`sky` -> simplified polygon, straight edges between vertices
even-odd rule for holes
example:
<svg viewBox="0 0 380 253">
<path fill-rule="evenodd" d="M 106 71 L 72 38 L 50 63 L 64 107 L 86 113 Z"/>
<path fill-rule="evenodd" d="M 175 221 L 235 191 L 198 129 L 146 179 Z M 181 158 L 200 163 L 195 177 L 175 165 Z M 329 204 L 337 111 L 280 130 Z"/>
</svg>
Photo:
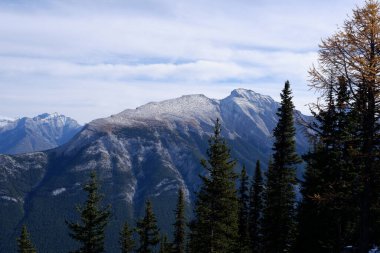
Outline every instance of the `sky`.
<svg viewBox="0 0 380 253">
<path fill-rule="evenodd" d="M 363 5 L 363 1 L 349 0 L 165 0 L 0 0 L 0 116 L 15 118 L 26 116 L 31 117 L 46 112 L 57 112 L 73 118 L 83 124 L 97 118 L 110 116 L 129 108 L 135 108 L 148 102 L 173 98 L 188 94 L 203 94 L 211 98 L 224 99 L 234 88 L 245 88 L 270 96 L 279 102 L 279 94 L 286 80 L 290 80 L 296 108 L 308 114 L 307 104 L 316 101 L 317 94 L 308 85 L 308 69 L 318 61 L 318 44 L 336 31 L 351 14 L 354 7 Z"/>
</svg>

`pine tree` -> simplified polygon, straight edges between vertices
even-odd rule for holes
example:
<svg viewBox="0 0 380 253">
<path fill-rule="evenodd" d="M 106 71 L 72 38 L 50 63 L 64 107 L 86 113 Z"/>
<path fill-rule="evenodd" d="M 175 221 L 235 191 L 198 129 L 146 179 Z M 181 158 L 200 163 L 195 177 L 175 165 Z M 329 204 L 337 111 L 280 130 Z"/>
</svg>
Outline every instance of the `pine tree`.
<svg viewBox="0 0 380 253">
<path fill-rule="evenodd" d="M 177 206 L 175 211 L 175 215 L 174 232 L 173 253 L 184 253 L 185 251 L 185 239 L 186 237 L 185 232 L 186 226 L 185 209 L 185 205 L 184 194 L 183 189 L 179 189 L 178 194 L 178 199 Z"/>
<path fill-rule="evenodd" d="M 120 248 L 122 253 L 132 253 L 133 251 L 135 242 L 134 242 L 133 237 L 133 233 L 132 229 L 131 231 L 127 222 L 125 222 L 123 226 L 122 230 L 120 233 L 120 240 L 119 238 Z"/>
<path fill-rule="evenodd" d="M 146 201 L 145 211 L 145 215 L 142 219 L 137 222 L 137 232 L 139 235 L 140 244 L 138 249 L 137 252 L 140 253 L 149 253 L 153 252 L 156 246 L 160 241 L 159 229 L 157 226 L 157 221 L 153 211 L 152 205 L 150 201 Z"/>
<path fill-rule="evenodd" d="M 296 164 L 300 162 L 300 159 L 296 153 L 295 146 L 295 131 L 293 111 L 294 107 L 291 94 L 290 83 L 287 81 L 281 95 L 281 104 L 278 110 L 277 114 L 279 118 L 277 125 L 273 133 L 275 139 L 273 149 L 273 165 L 268 171 L 266 189 L 266 205 L 264 211 L 263 223 L 264 243 L 264 252 L 269 253 L 289 252 L 294 245 L 296 224 L 295 215 L 295 199 L 296 171 Z"/>
<path fill-rule="evenodd" d="M 159 253 L 171 253 L 172 251 L 172 244 L 168 242 L 168 239 L 166 235 L 164 235 L 161 237 L 160 244 L 160 248 Z"/>
<path fill-rule="evenodd" d="M 28 233 L 26 225 L 23 225 L 20 237 L 18 239 L 17 237 L 18 251 L 20 253 L 36 253 L 36 250 L 30 238 L 30 234 Z"/>
<path fill-rule="evenodd" d="M 197 241 L 201 235 L 197 235 L 196 219 L 192 219 L 187 225 L 189 229 L 189 232 L 187 236 L 186 253 L 192 253 L 197 252 L 198 244 L 197 246 Z"/>
<path fill-rule="evenodd" d="M 207 152 L 208 160 L 201 163 L 207 171 L 206 176 L 201 176 L 202 184 L 198 193 L 195 208 L 195 219 L 192 223 L 190 236 L 192 240 L 190 244 L 192 252 L 203 253 L 219 252 L 218 253 L 236 252 L 238 233 L 238 200 L 235 182 L 238 177 L 234 171 L 235 162 L 230 158 L 230 151 L 221 135 L 221 126 L 218 119 L 214 129 L 214 134 L 209 141 L 209 148 Z"/>
<path fill-rule="evenodd" d="M 349 116 L 345 108 L 347 100 L 347 90 L 344 78 L 338 78 L 339 85 L 337 92 L 333 87 L 334 77 L 332 77 L 330 88 L 327 95 L 325 108 L 318 106 L 318 113 L 314 113 L 316 121 L 313 125 L 312 129 L 317 133 L 314 136 L 315 140 L 314 149 L 304 156 L 307 165 L 301 190 L 303 197 L 299 210 L 299 234 L 297 242 L 297 252 L 305 252 L 306 250 L 312 253 L 327 252 L 340 253 L 342 249 L 345 245 L 352 245 L 355 243 L 353 239 L 355 233 L 354 229 L 357 219 L 357 215 L 355 205 L 358 202 L 355 184 L 357 176 L 356 169 L 352 161 L 350 151 L 347 145 L 347 134 L 350 128 Z"/>
<path fill-rule="evenodd" d="M 360 214 L 359 218 L 358 241 L 359 253 L 368 253 L 371 244 L 380 240 L 379 233 L 374 232 L 379 228 L 379 219 L 380 193 L 379 189 L 380 177 L 380 157 L 379 153 L 380 145 L 380 127 L 379 123 L 380 109 L 380 59 L 379 55 L 380 49 L 380 3 L 375 0 L 367 0 L 363 7 L 358 7 L 354 9 L 352 17 L 344 23 L 343 27 L 330 37 L 322 41 L 320 48 L 318 65 L 310 70 L 311 80 L 311 85 L 321 93 L 324 99 L 329 88 L 328 78 L 332 73 L 336 78 L 343 76 L 347 83 L 350 99 L 346 110 L 356 115 L 354 119 L 355 127 L 351 133 L 353 137 L 350 144 L 356 151 L 352 154 L 358 173 L 356 188 L 360 190 L 359 203 Z M 334 85 L 335 90 L 338 85 Z"/>
<path fill-rule="evenodd" d="M 239 199 L 239 228 L 238 226 L 239 232 L 239 252 L 248 252 L 249 250 L 249 233 L 248 229 L 249 209 L 249 186 L 248 177 L 245 166 L 243 166 L 240 176 Z"/>
<path fill-rule="evenodd" d="M 261 253 L 263 244 L 262 239 L 262 215 L 264 204 L 263 193 L 264 195 L 264 185 L 261 168 L 259 159 L 257 160 L 253 182 L 252 181 L 250 192 L 249 215 L 249 227 L 250 247 L 252 253 Z"/>
<path fill-rule="evenodd" d="M 87 199 L 84 205 L 76 207 L 81 219 L 80 222 L 71 222 L 65 221 L 71 231 L 69 235 L 81 244 L 80 248 L 74 252 L 87 253 L 97 253 L 104 252 L 104 248 L 105 228 L 108 222 L 110 215 L 110 206 L 102 208 L 100 203 L 103 197 L 98 192 L 98 183 L 95 172 L 91 172 L 89 182 L 84 185 L 83 190 L 87 192 Z"/>
</svg>

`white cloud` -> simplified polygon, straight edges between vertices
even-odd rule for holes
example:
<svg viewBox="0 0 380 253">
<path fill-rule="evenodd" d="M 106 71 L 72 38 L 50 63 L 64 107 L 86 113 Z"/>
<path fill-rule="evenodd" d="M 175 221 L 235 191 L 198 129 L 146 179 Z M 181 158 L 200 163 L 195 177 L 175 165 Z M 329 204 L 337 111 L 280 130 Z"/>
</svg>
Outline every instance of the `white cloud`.
<svg viewBox="0 0 380 253">
<path fill-rule="evenodd" d="M 228 96 L 228 89 L 239 87 L 251 88 L 263 93 L 275 96 L 279 93 L 284 81 L 288 79 L 293 83 L 296 105 L 300 107 L 314 99 L 314 93 L 307 91 L 307 70 L 316 59 L 317 46 L 321 38 L 331 34 L 356 4 L 361 2 L 354 0 L 321 1 L 239 0 L 235 1 L 221 0 L 195 1 L 147 0 L 142 1 L 102 0 L 71 0 L 65 1 L 49 0 L 22 1 L 4 1 L 0 3 L 0 88 L 1 114 L 13 117 L 36 114 L 50 110 L 66 113 L 83 122 L 120 111 L 128 107 L 135 107 L 142 103 L 190 93 L 205 93 L 211 97 Z M 305 107 L 299 109 L 306 111 Z"/>
</svg>

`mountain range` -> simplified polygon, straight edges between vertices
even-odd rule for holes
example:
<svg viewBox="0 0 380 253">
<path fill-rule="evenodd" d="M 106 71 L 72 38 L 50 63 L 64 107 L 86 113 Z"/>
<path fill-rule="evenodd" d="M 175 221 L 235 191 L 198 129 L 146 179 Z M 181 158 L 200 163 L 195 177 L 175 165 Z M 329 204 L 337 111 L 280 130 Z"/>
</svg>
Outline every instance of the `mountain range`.
<svg viewBox="0 0 380 253">
<path fill-rule="evenodd" d="M 101 190 L 105 197 L 103 203 L 112 205 L 112 217 L 107 229 L 106 246 L 107 252 L 118 252 L 118 234 L 122 223 L 127 219 L 132 226 L 142 214 L 145 200 L 151 199 L 161 231 L 170 235 L 178 188 L 184 188 L 187 205 L 187 215 L 191 216 L 192 203 L 200 182 L 199 177 L 204 172 L 199 161 L 206 156 L 206 152 L 215 121 L 219 118 L 222 125 L 222 133 L 231 149 L 232 157 L 238 161 L 237 172 L 244 163 L 251 175 L 256 161 L 260 159 L 265 169 L 272 151 L 272 131 L 277 122 L 276 112 L 279 104 L 269 97 L 244 89 L 236 89 L 227 97 L 221 100 L 211 99 L 203 95 L 188 95 L 174 99 L 146 104 L 133 110 L 129 109 L 107 118 L 95 120 L 86 125 L 68 142 L 56 148 L 45 151 L 13 155 L 0 155 L 0 252 L 15 252 L 15 239 L 18 235 L 22 224 L 27 224 L 39 252 L 67 252 L 74 249 L 77 244 L 69 238 L 65 220 L 79 219 L 74 207 L 85 200 L 85 195 L 81 188 L 88 179 L 90 171 L 95 170 L 101 183 Z M 308 142 L 301 127 L 297 126 L 297 151 L 301 154 L 308 150 Z M 295 111 L 298 116 L 306 120 L 310 118 Z"/>
<path fill-rule="evenodd" d="M 0 153 L 5 154 L 15 154 L 46 150 L 54 148 L 63 144 L 70 140 L 72 137 L 80 131 L 82 127 L 74 120 L 69 117 L 55 113 L 51 114 L 45 113 L 32 118 L 24 117 L 16 120 L 8 119 L 0 119 Z"/>
</svg>

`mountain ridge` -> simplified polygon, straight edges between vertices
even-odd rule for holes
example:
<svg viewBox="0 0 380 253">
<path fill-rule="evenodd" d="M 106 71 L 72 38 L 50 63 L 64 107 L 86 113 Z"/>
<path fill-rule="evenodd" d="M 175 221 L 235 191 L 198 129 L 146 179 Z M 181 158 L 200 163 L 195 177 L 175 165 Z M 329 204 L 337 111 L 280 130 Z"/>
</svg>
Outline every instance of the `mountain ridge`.
<svg viewBox="0 0 380 253">
<path fill-rule="evenodd" d="M 69 141 L 73 136 L 79 132 L 82 127 L 73 119 L 57 113 L 44 113 L 32 118 L 26 117 L 13 120 L 0 120 L 0 153 L 7 154 L 15 154 L 40 151 L 51 149 L 61 145 Z"/>
<path fill-rule="evenodd" d="M 170 235 L 174 209 L 176 201 L 178 188 L 184 188 L 187 198 L 187 210 L 190 215 L 191 206 L 200 181 L 198 175 L 205 173 L 199 162 L 205 157 L 209 138 L 212 133 L 216 118 L 220 117 L 222 124 L 222 133 L 231 148 L 233 158 L 239 162 L 237 171 L 244 163 L 251 175 L 257 159 L 261 160 L 265 169 L 271 153 L 273 139 L 271 133 L 277 122 L 276 112 L 279 104 L 269 97 L 243 89 L 233 91 L 228 97 L 218 100 L 201 95 L 189 95 L 174 99 L 148 104 L 133 110 L 129 109 L 107 118 L 98 119 L 86 124 L 80 132 L 64 145 L 44 152 L 30 153 L 12 156 L 0 155 L 0 174 L 3 181 L 0 185 L 0 215 L 5 218 L 0 220 L 0 226 L 11 232 L 0 232 L 0 245 L 4 245 L 0 252 L 12 252 L 14 246 L 6 243 L 14 240 L 14 235 L 22 222 L 26 222 L 32 234 L 36 235 L 37 248 L 42 252 L 66 252 L 73 249 L 75 244 L 68 236 L 64 221 L 68 217 L 75 218 L 75 204 L 83 201 L 85 196 L 80 187 L 87 181 L 89 172 L 95 170 L 101 182 L 101 187 L 106 202 L 112 205 L 113 216 L 107 231 L 108 237 L 106 244 L 107 251 L 112 252 L 118 249 L 117 238 L 122 223 L 127 220 L 133 225 L 143 212 L 145 199 L 151 199 L 161 229 Z M 300 153 L 305 152 L 308 147 L 306 139 L 297 126 L 297 148 Z M 65 246 L 56 251 L 59 245 L 54 240 L 59 237 Z M 44 231 L 44 238 L 39 238 L 40 231 Z"/>
</svg>

